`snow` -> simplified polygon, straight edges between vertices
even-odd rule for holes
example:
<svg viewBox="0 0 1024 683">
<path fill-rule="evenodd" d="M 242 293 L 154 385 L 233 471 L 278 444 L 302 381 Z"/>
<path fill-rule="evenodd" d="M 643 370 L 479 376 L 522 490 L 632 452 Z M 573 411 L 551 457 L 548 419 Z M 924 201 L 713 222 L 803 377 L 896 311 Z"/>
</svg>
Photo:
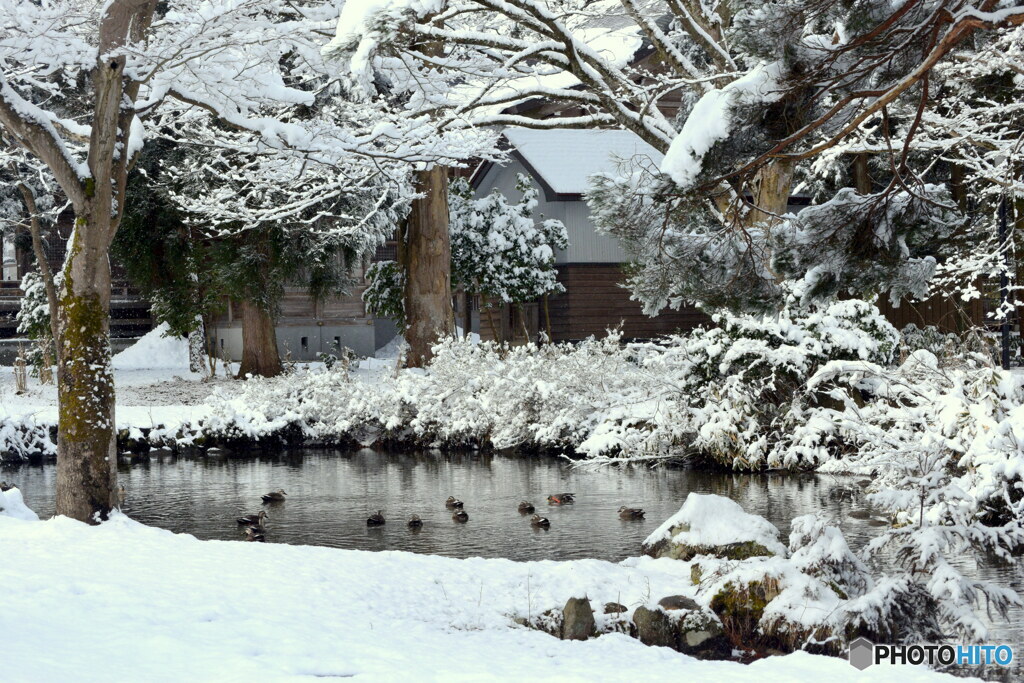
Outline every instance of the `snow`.
<svg viewBox="0 0 1024 683">
<path fill-rule="evenodd" d="M 122 370 L 143 369 L 171 369 L 189 373 L 189 359 L 188 340 L 180 337 L 166 336 L 169 329 L 167 323 L 161 323 L 131 346 L 113 357 L 112 362 L 114 368 Z"/>
<path fill-rule="evenodd" d="M 786 547 L 778 541 L 779 529 L 762 517 L 745 512 L 741 506 L 731 499 L 716 495 L 690 493 L 680 510 L 661 525 L 644 541 L 645 545 L 652 545 L 668 538 L 677 543 L 693 546 L 715 546 L 735 543 L 756 542 L 774 553 L 785 556 L 787 552 Z M 672 536 L 671 529 L 684 525 L 689 529 Z"/>
<path fill-rule="evenodd" d="M 16 487 L 6 491 L 0 491 L 0 517 L 4 517 L 24 521 L 38 521 L 38 517 L 35 512 L 26 506 L 21 491 Z"/>
<path fill-rule="evenodd" d="M 693 185 L 701 171 L 703 157 L 717 143 L 731 135 L 731 111 L 734 107 L 762 102 L 767 103 L 776 100 L 782 94 L 778 90 L 778 82 L 781 75 L 781 64 L 761 65 L 720 89 L 709 91 L 697 102 L 678 135 L 673 141 L 661 165 L 662 172 L 670 176 L 676 184 L 685 189 Z"/>
<path fill-rule="evenodd" d="M 480 558 L 461 560 L 400 552 L 376 553 L 301 546 L 205 541 L 142 525 L 118 513 L 96 528 L 61 517 L 41 522 L 23 522 L 0 516 L 0 547 L 18 549 L 4 555 L 0 579 L 8 588 L 0 615 L 4 671 L 25 682 L 139 680 L 152 681 L 290 681 L 318 677 L 358 677 L 370 680 L 492 680 L 496 679 L 633 681 L 640 675 L 647 680 L 788 681 L 809 679 L 911 682 L 951 679 L 919 667 L 876 667 L 859 674 L 844 660 L 800 653 L 764 659 L 751 665 L 696 660 L 666 648 L 650 647 L 619 633 L 582 642 L 562 641 L 543 633 L 513 625 L 512 619 L 560 606 L 571 596 L 586 594 L 594 604 L 615 600 L 635 607 L 689 585 L 689 563 L 640 557 L 617 564 L 593 560 L 524 563 Z"/>
<path fill-rule="evenodd" d="M 635 157 L 643 157 L 658 165 L 662 160 L 663 155 L 632 132 L 623 130 L 537 130 L 513 127 L 504 129 L 503 135 L 536 172 L 540 179 L 559 194 L 584 194 L 589 188 L 589 177 L 595 173 L 614 172 L 619 160 L 629 161 Z"/>
</svg>

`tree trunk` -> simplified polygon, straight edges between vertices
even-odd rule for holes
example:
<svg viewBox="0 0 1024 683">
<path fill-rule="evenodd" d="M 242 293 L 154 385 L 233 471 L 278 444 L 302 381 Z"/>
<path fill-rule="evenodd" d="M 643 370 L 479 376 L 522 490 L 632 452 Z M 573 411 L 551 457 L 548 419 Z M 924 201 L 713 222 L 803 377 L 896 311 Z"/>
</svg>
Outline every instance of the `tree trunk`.
<svg viewBox="0 0 1024 683">
<path fill-rule="evenodd" d="M 107 225 L 94 225 L 86 218 L 79 217 L 69 245 L 58 309 L 60 349 L 58 356 L 58 450 L 56 496 L 56 512 L 79 520 L 95 522 L 105 518 L 116 505 L 114 494 L 116 486 L 115 400 L 109 334 L 110 269 L 106 253 L 97 242 L 107 230 Z"/>
<path fill-rule="evenodd" d="M 409 345 L 407 367 L 424 367 L 432 358 L 432 347 L 440 338 L 453 335 L 454 329 L 450 277 L 450 243 L 447 198 L 448 186 L 447 169 L 438 166 L 429 170 L 417 172 L 417 190 L 424 195 L 413 202 L 407 226 L 405 253 L 406 273 L 405 305 L 406 319 L 406 340 Z"/>
<path fill-rule="evenodd" d="M 240 304 L 242 316 L 242 344 L 243 348 L 241 364 L 237 376 L 242 379 L 249 375 L 271 377 L 281 374 L 283 369 L 277 345 L 274 321 L 270 314 L 255 303 L 242 300 Z"/>
<path fill-rule="evenodd" d="M 770 162 L 762 168 L 758 175 L 758 182 L 757 193 L 754 199 L 757 208 L 751 211 L 748 218 L 747 225 L 754 225 L 763 221 L 772 226 L 779 221 L 778 217 L 786 213 L 790 194 L 795 166 L 795 162 L 787 159 L 781 159 Z"/>
<path fill-rule="evenodd" d="M 473 296 L 468 292 L 463 291 L 463 303 L 464 307 L 463 316 L 463 326 L 464 336 L 467 341 L 471 339 L 472 329 L 472 306 Z"/>
<path fill-rule="evenodd" d="M 869 157 L 867 153 L 859 153 L 855 156 L 853 165 L 854 185 L 857 192 L 862 195 L 869 195 L 872 191 L 873 183 L 870 176 L 869 163 Z"/>
<path fill-rule="evenodd" d="M 189 368 L 191 372 L 198 373 L 204 373 L 206 370 L 206 349 L 205 328 L 202 316 L 197 316 L 196 323 L 196 328 L 191 331 L 188 336 L 189 356 Z"/>
</svg>

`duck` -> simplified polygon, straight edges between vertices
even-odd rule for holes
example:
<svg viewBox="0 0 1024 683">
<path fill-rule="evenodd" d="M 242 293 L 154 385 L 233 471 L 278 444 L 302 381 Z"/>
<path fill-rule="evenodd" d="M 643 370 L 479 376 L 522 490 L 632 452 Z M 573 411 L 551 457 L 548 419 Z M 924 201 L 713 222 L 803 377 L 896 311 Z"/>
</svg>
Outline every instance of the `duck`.
<svg viewBox="0 0 1024 683">
<path fill-rule="evenodd" d="M 370 515 L 367 519 L 367 526 L 379 526 L 384 525 L 386 521 L 382 513 L 379 509 L 376 513 Z"/>
<path fill-rule="evenodd" d="M 468 513 L 461 509 L 457 509 L 452 516 L 453 521 L 459 523 L 463 523 L 468 522 L 469 518 Z"/>
<path fill-rule="evenodd" d="M 287 495 L 283 489 L 278 489 L 278 490 L 263 495 L 262 499 L 264 503 L 281 502 L 285 500 L 286 495 Z"/>
<path fill-rule="evenodd" d="M 237 523 L 241 525 L 245 525 L 262 527 L 264 519 L 268 519 L 269 515 L 264 511 L 261 510 L 256 514 L 245 515 L 236 519 Z"/>
<path fill-rule="evenodd" d="M 459 500 L 452 496 L 449 496 L 445 504 L 448 509 L 462 509 L 464 506 L 463 502 Z"/>
<path fill-rule="evenodd" d="M 423 523 L 419 516 L 414 514 L 410 518 L 408 522 L 408 528 L 419 528 L 423 526 Z"/>
<path fill-rule="evenodd" d="M 517 508 L 519 513 L 524 514 L 529 514 L 534 512 L 535 508 L 533 504 L 529 502 L 524 500 L 519 503 Z"/>
<path fill-rule="evenodd" d="M 536 514 L 532 516 L 531 521 L 531 526 L 539 528 L 550 528 L 550 521 L 546 518 Z"/>
<path fill-rule="evenodd" d="M 11 484 L 5 481 L 0 481 L 0 492 L 5 492 L 17 488 L 16 484 L 11 483 Z"/>
<path fill-rule="evenodd" d="M 557 505 L 574 504 L 574 494 L 570 493 L 561 493 L 559 494 L 553 494 L 548 496 L 548 501 L 549 505 Z"/>
<path fill-rule="evenodd" d="M 643 520 L 645 516 L 645 510 L 638 508 L 630 508 L 622 505 L 618 510 L 619 518 L 626 520 Z"/>
<path fill-rule="evenodd" d="M 245 531 L 246 535 L 246 542 L 265 542 L 265 535 L 261 532 L 252 527 L 247 527 Z"/>
</svg>

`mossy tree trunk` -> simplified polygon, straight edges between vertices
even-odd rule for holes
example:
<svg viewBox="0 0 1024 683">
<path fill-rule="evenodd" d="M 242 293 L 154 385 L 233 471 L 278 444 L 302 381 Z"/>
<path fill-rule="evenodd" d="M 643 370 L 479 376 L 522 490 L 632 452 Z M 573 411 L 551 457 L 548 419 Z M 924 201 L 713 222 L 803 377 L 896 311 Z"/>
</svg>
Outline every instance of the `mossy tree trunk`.
<svg viewBox="0 0 1024 683">
<path fill-rule="evenodd" d="M 95 65 L 89 75 L 91 101 L 82 119 L 89 129 L 88 150 L 84 167 L 73 160 L 51 122 L 25 114 L 18 98 L 0 90 L 0 127 L 50 170 L 74 209 L 76 221 L 64 266 L 65 281 L 57 295 L 58 415 L 58 452 L 56 513 L 91 522 L 104 518 L 116 503 L 114 389 L 110 363 L 109 324 L 110 277 L 109 248 L 120 222 L 124 205 L 127 174 L 139 151 L 126 155 L 140 84 L 125 72 L 124 45 L 144 40 L 156 8 L 157 0 L 111 0 L 105 4 L 98 28 Z"/>
<path fill-rule="evenodd" d="M 58 355 L 58 404 L 59 408 L 56 507 L 57 513 L 85 521 L 103 520 L 116 505 L 114 494 L 116 483 L 115 400 L 109 334 L 110 269 L 101 238 L 107 231 L 106 221 L 90 221 L 89 217 L 78 217 L 64 269 L 65 282 L 59 294 L 58 317 L 60 348 Z"/>
<path fill-rule="evenodd" d="M 250 301 L 242 301 L 240 305 L 242 316 L 242 358 L 238 378 L 244 378 L 249 375 L 268 377 L 276 376 L 282 373 L 283 368 L 277 344 L 274 320 L 270 313 L 258 304 Z"/>
<path fill-rule="evenodd" d="M 414 201 L 407 224 L 403 254 L 406 268 L 405 308 L 406 314 L 406 340 L 409 345 L 407 364 L 411 367 L 422 367 L 432 359 L 432 347 L 441 337 L 454 335 L 454 314 L 452 306 L 450 275 L 451 258 L 447 200 L 448 190 L 447 169 L 437 166 L 429 170 L 417 172 L 417 190 L 424 195 Z"/>
</svg>

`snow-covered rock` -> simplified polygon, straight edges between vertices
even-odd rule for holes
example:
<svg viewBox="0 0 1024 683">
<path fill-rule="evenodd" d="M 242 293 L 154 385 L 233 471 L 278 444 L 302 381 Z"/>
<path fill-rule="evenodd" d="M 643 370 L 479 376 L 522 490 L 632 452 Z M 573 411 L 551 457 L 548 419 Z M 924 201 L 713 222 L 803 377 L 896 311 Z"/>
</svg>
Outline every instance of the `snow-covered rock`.
<svg viewBox="0 0 1024 683">
<path fill-rule="evenodd" d="M 20 490 L 16 487 L 0 493 L 0 516 L 12 518 L 27 521 L 38 521 L 38 515 L 25 504 L 23 496 Z"/>
<path fill-rule="evenodd" d="M 745 512 L 740 505 L 730 499 L 718 495 L 690 493 L 680 510 L 661 525 L 643 542 L 644 552 L 653 557 L 666 557 L 688 560 L 698 555 L 711 555 L 733 559 L 744 559 L 755 556 L 786 555 L 786 547 L 778 540 L 779 530 L 764 518 Z"/>
</svg>

